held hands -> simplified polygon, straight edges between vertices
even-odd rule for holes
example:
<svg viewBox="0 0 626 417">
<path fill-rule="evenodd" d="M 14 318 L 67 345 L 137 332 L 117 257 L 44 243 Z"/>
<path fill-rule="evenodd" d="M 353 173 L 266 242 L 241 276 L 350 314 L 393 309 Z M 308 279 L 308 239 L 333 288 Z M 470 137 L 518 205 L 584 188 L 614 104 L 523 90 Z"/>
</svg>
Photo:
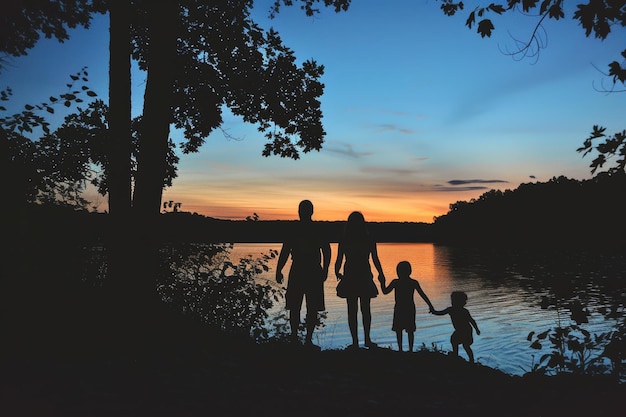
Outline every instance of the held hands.
<svg viewBox="0 0 626 417">
<path fill-rule="evenodd" d="M 335 274 L 337 278 L 338 282 L 339 281 L 343 279 L 343 274 L 339 272 L 335 272 Z"/>
<path fill-rule="evenodd" d="M 283 280 L 283 275 L 281 271 L 276 271 L 276 280 L 278 284 L 282 284 Z"/>
<path fill-rule="evenodd" d="M 378 280 L 381 286 L 384 287 L 385 285 L 386 279 L 383 273 L 378 275 Z"/>
</svg>

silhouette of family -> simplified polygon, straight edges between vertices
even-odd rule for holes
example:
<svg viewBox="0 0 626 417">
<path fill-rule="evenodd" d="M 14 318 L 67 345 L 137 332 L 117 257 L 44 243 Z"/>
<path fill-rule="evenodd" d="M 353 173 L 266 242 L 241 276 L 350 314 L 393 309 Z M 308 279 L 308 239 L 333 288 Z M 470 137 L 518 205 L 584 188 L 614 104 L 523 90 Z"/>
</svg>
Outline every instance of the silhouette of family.
<svg viewBox="0 0 626 417">
<path fill-rule="evenodd" d="M 412 267 L 408 261 L 398 262 L 396 269 L 397 277 L 388 284 L 379 259 L 376 242 L 369 232 L 362 212 L 354 211 L 349 215 L 338 243 L 338 252 L 334 266 L 336 276 L 339 282 L 336 289 L 338 297 L 346 299 L 349 326 L 352 342 L 347 349 L 359 349 L 358 326 L 358 311 L 360 306 L 366 348 L 376 348 L 377 344 L 371 340 L 371 299 L 377 297 L 378 293 L 371 268 L 370 260 L 376 269 L 382 294 L 394 293 L 394 303 L 392 330 L 396 335 L 399 352 L 403 350 L 403 332 L 407 333 L 409 351 L 413 352 L 416 327 L 416 307 L 413 294 L 418 293 L 434 315 L 449 315 L 454 329 L 450 341 L 454 356 L 459 355 L 459 345 L 463 346 L 470 362 L 474 362 L 474 355 L 471 346 L 473 342 L 473 329 L 480 336 L 479 326 L 465 307 L 468 297 L 466 293 L 459 291 L 451 292 L 451 306 L 441 310 L 436 310 L 416 279 L 411 277 Z M 280 284 L 284 279 L 282 271 L 291 255 L 291 264 L 288 275 L 286 294 L 286 308 L 289 312 L 291 341 L 299 344 L 298 331 L 300 324 L 300 312 L 304 302 L 306 306 L 305 326 L 306 330 L 304 345 L 315 349 L 321 348 L 313 343 L 312 338 L 318 319 L 318 312 L 325 310 L 324 293 L 324 284 L 328 276 L 331 254 L 329 239 L 322 235 L 312 219 L 314 209 L 311 200 L 302 200 L 298 207 L 299 221 L 284 241 L 279 256 L 276 273 L 276 281 Z"/>
</svg>

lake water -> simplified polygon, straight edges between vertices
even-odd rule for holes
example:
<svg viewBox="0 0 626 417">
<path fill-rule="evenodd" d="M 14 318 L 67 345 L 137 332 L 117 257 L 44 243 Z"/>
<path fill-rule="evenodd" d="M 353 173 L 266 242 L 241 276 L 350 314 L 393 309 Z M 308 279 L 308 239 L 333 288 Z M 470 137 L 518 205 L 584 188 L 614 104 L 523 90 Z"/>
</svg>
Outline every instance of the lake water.
<svg viewBox="0 0 626 417">
<path fill-rule="evenodd" d="M 601 280 L 626 282 L 626 269 L 622 258 L 608 260 L 575 255 L 556 261 L 550 256 L 530 262 L 521 261 L 519 257 L 501 258 L 499 254 L 477 256 L 469 251 L 426 243 L 409 243 L 397 244 L 378 244 L 379 256 L 388 282 L 396 276 L 395 267 L 400 260 L 410 261 L 413 270 L 412 277 L 417 279 L 435 307 L 440 310 L 450 305 L 450 293 L 455 290 L 465 291 L 469 298 L 466 306 L 476 321 L 481 331 L 481 336 L 475 335 L 473 349 L 477 362 L 510 374 L 521 375 L 530 369 L 534 356 L 537 360 L 548 349 L 536 350 L 531 348 L 527 337 L 530 331 L 540 332 L 559 325 L 564 326 L 574 323 L 564 301 L 562 307 L 542 308 L 541 302 L 552 298 L 559 288 L 552 281 L 569 280 L 570 276 L 582 278 L 586 287 L 582 289 L 584 305 L 590 310 L 589 323 L 582 325 L 593 333 L 612 329 L 616 323 L 615 319 L 607 319 L 597 311 L 607 303 L 604 289 L 595 282 Z M 351 343 L 347 319 L 346 302 L 335 294 L 336 278 L 333 268 L 338 247 L 333 243 L 330 273 L 325 285 L 325 300 L 327 311 L 325 327 L 315 333 L 314 342 L 324 349 L 342 349 Z M 449 338 L 453 330 L 449 317 L 429 314 L 427 306 L 417 294 L 415 298 L 417 310 L 415 341 L 415 350 L 422 345 L 450 351 Z M 393 293 L 384 296 L 381 292 L 372 302 L 372 340 L 380 346 L 397 350 L 396 335 L 391 329 L 394 301 Z M 280 250 L 280 244 L 235 244 L 231 258 L 268 253 L 270 249 Z M 259 278 L 274 280 L 277 258 L 269 263 L 270 271 Z M 359 339 L 362 347 L 363 341 L 361 317 L 359 312 Z M 581 299 L 580 293 L 570 294 L 569 298 Z M 406 334 L 403 334 L 404 350 L 408 349 Z M 623 314 L 623 305 L 619 305 L 616 316 Z M 289 262 L 283 271 L 287 277 Z M 466 358 L 462 347 L 459 354 Z M 624 295 L 624 291 L 618 289 L 617 294 Z M 610 260 L 614 265 L 606 266 Z"/>
</svg>

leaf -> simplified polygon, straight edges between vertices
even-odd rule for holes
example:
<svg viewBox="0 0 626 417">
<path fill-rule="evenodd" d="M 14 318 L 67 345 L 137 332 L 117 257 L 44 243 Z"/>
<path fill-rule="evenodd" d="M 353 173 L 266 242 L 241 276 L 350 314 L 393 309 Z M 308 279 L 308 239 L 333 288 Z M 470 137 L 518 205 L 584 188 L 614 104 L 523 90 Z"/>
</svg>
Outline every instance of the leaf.
<svg viewBox="0 0 626 417">
<path fill-rule="evenodd" d="M 64 104 L 66 107 L 70 107 L 71 106 L 71 102 L 66 100 L 64 103 Z"/>
<path fill-rule="evenodd" d="M 537 335 L 537 339 L 542 340 L 546 338 L 549 332 L 549 330 L 545 331 Z"/>
<path fill-rule="evenodd" d="M 490 19 L 485 19 L 481 21 L 480 21 L 478 25 L 477 32 L 484 38 L 485 36 L 490 37 L 491 33 L 494 28 L 494 27 Z"/>
<path fill-rule="evenodd" d="M 564 17 L 564 13 L 560 5 L 561 4 L 556 4 L 549 8 L 549 16 L 554 19 L 557 20 Z"/>
<path fill-rule="evenodd" d="M 542 348 L 542 346 L 538 340 L 535 340 L 530 346 L 531 348 L 536 349 L 538 350 Z"/>
<path fill-rule="evenodd" d="M 97 95 L 98 94 L 90 90 L 85 93 L 90 97 L 96 97 Z"/>
<path fill-rule="evenodd" d="M 473 10 L 469 15 L 466 21 L 466 27 L 467 25 L 470 30 L 475 22 L 475 13 Z"/>
<path fill-rule="evenodd" d="M 31 105 L 27 104 L 26 103 L 25 108 L 26 110 L 30 111 L 34 109 L 35 107 Z"/>
<path fill-rule="evenodd" d="M 491 3 L 487 8 L 494 12 L 498 14 L 501 14 L 505 12 L 505 10 L 503 6 L 502 5 Z"/>
<path fill-rule="evenodd" d="M 532 331 L 528 334 L 527 339 L 527 341 L 531 341 L 532 339 L 532 337 L 535 333 L 536 332 Z"/>
</svg>

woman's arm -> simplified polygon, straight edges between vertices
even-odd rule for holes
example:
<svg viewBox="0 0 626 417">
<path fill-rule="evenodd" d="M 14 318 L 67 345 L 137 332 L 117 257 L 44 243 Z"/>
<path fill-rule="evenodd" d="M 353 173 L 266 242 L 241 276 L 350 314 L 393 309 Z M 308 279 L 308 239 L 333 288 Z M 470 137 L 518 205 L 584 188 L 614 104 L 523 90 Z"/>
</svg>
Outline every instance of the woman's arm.
<svg viewBox="0 0 626 417">
<path fill-rule="evenodd" d="M 375 267 L 378 272 L 379 280 L 380 280 L 382 276 L 384 280 L 384 274 L 379 257 L 378 255 L 376 242 L 372 240 L 370 252 L 371 252 L 371 256 L 373 263 Z"/>
</svg>

